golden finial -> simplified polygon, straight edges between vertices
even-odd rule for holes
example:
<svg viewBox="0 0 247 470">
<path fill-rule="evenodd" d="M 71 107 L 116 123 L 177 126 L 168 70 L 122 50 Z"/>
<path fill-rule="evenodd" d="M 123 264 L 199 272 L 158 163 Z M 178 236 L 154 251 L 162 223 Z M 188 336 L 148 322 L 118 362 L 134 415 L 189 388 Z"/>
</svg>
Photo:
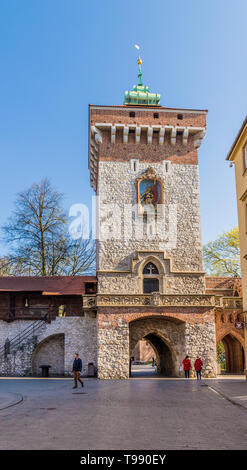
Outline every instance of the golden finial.
<svg viewBox="0 0 247 470">
<path fill-rule="evenodd" d="M 140 56 L 140 54 L 137 61 L 137 63 L 139 66 L 142 65 L 142 60 Z"/>
</svg>

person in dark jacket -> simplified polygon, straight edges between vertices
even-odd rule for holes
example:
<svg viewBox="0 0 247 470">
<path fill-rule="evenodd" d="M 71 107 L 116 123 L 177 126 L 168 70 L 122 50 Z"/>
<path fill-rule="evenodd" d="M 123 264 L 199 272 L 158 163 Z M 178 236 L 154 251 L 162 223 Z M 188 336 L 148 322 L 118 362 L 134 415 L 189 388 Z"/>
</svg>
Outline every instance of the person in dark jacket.
<svg viewBox="0 0 247 470">
<path fill-rule="evenodd" d="M 201 379 L 201 374 L 203 363 L 200 357 L 198 355 L 197 358 L 194 364 L 195 369 L 197 377 L 197 380 Z"/>
<path fill-rule="evenodd" d="M 182 362 L 183 364 L 184 369 L 185 373 L 185 378 L 188 378 L 189 380 L 190 375 L 191 363 L 188 355 L 187 355 Z"/>
<path fill-rule="evenodd" d="M 73 389 L 77 388 L 77 381 L 79 381 L 80 382 L 82 387 L 84 386 L 83 382 L 80 378 L 80 376 L 82 368 L 82 362 L 77 352 L 75 355 L 75 358 L 73 363 L 73 367 L 74 385 Z"/>
</svg>

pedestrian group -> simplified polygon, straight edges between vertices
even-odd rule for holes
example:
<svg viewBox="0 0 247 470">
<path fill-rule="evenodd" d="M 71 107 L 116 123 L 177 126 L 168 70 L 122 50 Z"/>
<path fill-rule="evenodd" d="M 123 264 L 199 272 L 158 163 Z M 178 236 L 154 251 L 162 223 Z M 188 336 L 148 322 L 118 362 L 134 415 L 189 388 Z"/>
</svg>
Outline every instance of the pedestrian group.
<svg viewBox="0 0 247 470">
<path fill-rule="evenodd" d="M 187 355 L 182 362 L 184 371 L 185 373 L 185 378 L 189 379 L 190 377 L 190 371 L 192 368 L 190 359 L 188 355 Z M 201 375 L 203 363 L 199 355 L 197 358 L 195 361 L 194 366 L 196 372 L 197 378 L 197 380 L 201 380 Z"/>
<path fill-rule="evenodd" d="M 75 353 L 73 364 L 74 388 L 77 388 L 77 382 L 79 381 L 82 387 L 85 385 L 81 379 L 82 364 L 82 360 L 79 357 L 78 353 Z M 190 371 L 192 367 L 190 359 L 188 355 L 186 355 L 182 362 L 184 371 L 185 373 L 185 378 L 188 379 L 190 378 Z M 199 355 L 197 358 L 194 363 L 194 367 L 196 372 L 197 378 L 197 380 L 201 380 L 201 375 L 203 363 Z M 153 356 L 152 361 L 152 365 L 153 367 L 157 366 L 157 361 Z"/>
</svg>

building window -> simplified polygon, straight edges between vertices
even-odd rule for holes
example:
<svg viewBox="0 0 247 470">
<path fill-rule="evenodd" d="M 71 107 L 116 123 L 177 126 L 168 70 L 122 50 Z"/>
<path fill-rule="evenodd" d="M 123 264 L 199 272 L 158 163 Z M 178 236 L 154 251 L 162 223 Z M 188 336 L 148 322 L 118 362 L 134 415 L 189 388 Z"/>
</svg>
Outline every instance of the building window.
<svg viewBox="0 0 247 470">
<path fill-rule="evenodd" d="M 149 262 L 144 266 L 143 273 L 143 293 L 148 293 L 159 292 L 159 278 L 155 277 L 160 274 L 159 273 L 158 269 L 154 263 L 150 262 Z"/>
<path fill-rule="evenodd" d="M 88 282 L 86 283 L 85 284 L 85 294 L 95 294 L 97 289 L 97 287 L 96 283 Z"/>
<path fill-rule="evenodd" d="M 129 115 L 129 117 L 134 118 L 135 116 L 135 112 L 130 112 Z"/>
<path fill-rule="evenodd" d="M 138 171 L 139 167 L 139 160 L 137 159 L 131 159 L 130 162 L 131 171 L 135 173 Z"/>
<path fill-rule="evenodd" d="M 150 262 L 146 264 L 143 270 L 143 274 L 150 275 L 155 274 L 159 274 L 159 272 L 156 266 L 151 262 Z"/>
<path fill-rule="evenodd" d="M 178 114 L 177 117 L 178 120 L 183 120 L 183 115 L 182 114 Z"/>
<path fill-rule="evenodd" d="M 143 293 L 148 293 L 159 292 L 159 279 L 153 278 L 147 279 L 149 278 L 144 278 L 143 281 Z"/>
<path fill-rule="evenodd" d="M 247 143 L 243 149 L 243 161 L 244 171 L 247 169 Z"/>
<path fill-rule="evenodd" d="M 158 113 L 154 113 L 153 116 L 154 119 L 158 119 L 159 118 L 159 114 Z"/>
</svg>

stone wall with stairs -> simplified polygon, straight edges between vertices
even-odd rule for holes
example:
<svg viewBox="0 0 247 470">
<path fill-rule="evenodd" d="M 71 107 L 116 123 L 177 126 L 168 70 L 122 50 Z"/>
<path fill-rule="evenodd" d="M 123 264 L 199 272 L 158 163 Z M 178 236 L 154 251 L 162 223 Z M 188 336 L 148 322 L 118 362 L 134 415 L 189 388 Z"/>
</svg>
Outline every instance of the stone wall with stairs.
<svg viewBox="0 0 247 470">
<path fill-rule="evenodd" d="M 31 336 L 14 348 L 7 354 L 2 354 L 0 360 L 0 375 L 5 376 L 22 376 L 41 375 L 41 370 L 39 366 L 43 364 L 50 365 L 53 360 L 53 367 L 50 368 L 50 376 L 60 375 L 62 371 L 61 364 L 63 364 L 64 375 L 71 375 L 73 361 L 75 352 L 78 352 L 83 362 L 83 375 L 87 374 L 87 367 L 89 362 L 93 362 L 97 366 L 97 332 L 96 319 L 88 314 L 83 317 L 58 317 L 50 323 L 44 323 L 40 329 L 36 331 L 34 337 Z M 21 334 L 23 330 L 34 323 L 33 321 L 18 320 L 11 323 L 0 321 L 0 347 L 3 347 L 7 338 L 11 341 L 15 336 Z M 58 338 L 64 337 L 63 344 Z M 58 356 L 54 362 L 54 354 Z"/>
</svg>

